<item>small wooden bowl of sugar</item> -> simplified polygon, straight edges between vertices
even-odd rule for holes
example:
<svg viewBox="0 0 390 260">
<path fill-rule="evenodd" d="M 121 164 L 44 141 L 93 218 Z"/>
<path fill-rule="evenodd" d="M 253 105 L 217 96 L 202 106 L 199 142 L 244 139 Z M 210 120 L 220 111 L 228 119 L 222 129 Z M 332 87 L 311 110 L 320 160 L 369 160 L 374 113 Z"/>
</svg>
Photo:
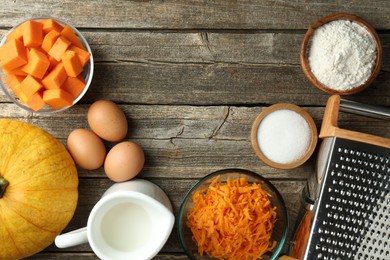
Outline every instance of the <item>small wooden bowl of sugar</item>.
<svg viewBox="0 0 390 260">
<path fill-rule="evenodd" d="M 305 110 L 298 106 L 287 103 L 279 103 L 271 106 L 263 110 L 257 117 L 252 125 L 251 136 L 251 140 L 252 146 L 258 158 L 266 164 L 274 168 L 281 169 L 292 169 L 298 167 L 308 160 L 315 150 L 318 138 L 317 128 L 313 119 Z"/>
<path fill-rule="evenodd" d="M 382 48 L 380 40 L 374 28 L 367 22 L 361 18 L 354 15 L 343 13 L 337 13 L 322 18 L 315 22 L 307 31 L 301 46 L 300 55 L 301 66 L 306 77 L 311 83 L 319 89 L 329 94 L 348 95 L 356 93 L 365 89 L 372 83 L 379 73 L 382 63 Z"/>
</svg>

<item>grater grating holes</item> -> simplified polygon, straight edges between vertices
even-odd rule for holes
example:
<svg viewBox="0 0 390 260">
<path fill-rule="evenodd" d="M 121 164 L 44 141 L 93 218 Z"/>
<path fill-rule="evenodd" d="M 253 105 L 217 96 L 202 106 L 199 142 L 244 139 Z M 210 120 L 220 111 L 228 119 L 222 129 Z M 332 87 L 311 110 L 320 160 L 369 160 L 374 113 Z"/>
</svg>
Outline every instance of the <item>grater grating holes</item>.
<svg viewBox="0 0 390 260">
<path fill-rule="evenodd" d="M 390 226 L 389 222 L 390 208 L 384 204 L 390 204 L 390 190 L 389 186 L 390 174 L 389 156 L 385 156 L 375 151 L 364 151 L 354 148 L 345 148 L 351 144 L 338 147 L 332 157 L 333 164 L 330 169 L 324 194 L 327 194 L 322 204 L 323 212 L 318 219 L 318 234 L 312 233 L 317 237 L 314 255 L 319 259 L 390 259 L 388 244 L 386 240 L 390 240 Z"/>
</svg>

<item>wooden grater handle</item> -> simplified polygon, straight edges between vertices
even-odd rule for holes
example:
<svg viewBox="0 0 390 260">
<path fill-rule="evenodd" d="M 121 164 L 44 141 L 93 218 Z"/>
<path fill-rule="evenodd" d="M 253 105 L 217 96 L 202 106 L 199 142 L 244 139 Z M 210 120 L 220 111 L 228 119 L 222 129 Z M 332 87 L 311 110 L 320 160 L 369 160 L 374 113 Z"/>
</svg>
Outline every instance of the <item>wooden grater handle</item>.
<svg viewBox="0 0 390 260">
<path fill-rule="evenodd" d="M 341 96 L 337 95 L 330 96 L 326 105 L 325 111 L 320 132 L 319 137 L 321 138 L 332 137 L 336 137 L 366 143 L 375 145 L 387 148 L 390 148 L 390 139 L 369 134 L 348 130 L 339 128 L 337 124 L 338 120 L 338 116 L 340 104 L 340 97 Z"/>
</svg>

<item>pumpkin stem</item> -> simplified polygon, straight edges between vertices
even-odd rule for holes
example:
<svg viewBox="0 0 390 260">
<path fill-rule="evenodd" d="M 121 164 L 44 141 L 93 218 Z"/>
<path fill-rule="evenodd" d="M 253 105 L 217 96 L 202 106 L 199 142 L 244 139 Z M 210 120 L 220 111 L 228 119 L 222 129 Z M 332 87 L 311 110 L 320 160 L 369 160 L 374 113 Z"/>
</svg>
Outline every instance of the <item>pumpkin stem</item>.
<svg viewBox="0 0 390 260">
<path fill-rule="evenodd" d="M 9 182 L 5 179 L 1 177 L 0 178 L 0 198 L 2 198 L 5 192 L 6 188 L 9 184 Z"/>
</svg>

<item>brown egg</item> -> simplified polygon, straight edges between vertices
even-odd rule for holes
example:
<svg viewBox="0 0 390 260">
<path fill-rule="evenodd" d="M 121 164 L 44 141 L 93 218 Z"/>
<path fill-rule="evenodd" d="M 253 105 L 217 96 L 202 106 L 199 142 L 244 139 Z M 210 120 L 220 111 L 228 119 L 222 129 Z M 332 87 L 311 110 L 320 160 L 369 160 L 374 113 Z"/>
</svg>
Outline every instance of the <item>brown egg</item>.
<svg viewBox="0 0 390 260">
<path fill-rule="evenodd" d="M 121 182 L 129 180 L 135 177 L 142 169 L 144 165 L 145 158 L 144 157 L 144 153 L 142 149 L 138 144 L 129 141 L 125 141 L 115 145 L 108 153 L 105 160 L 104 165 L 104 169 L 107 176 L 112 180 L 116 182 Z"/>
<path fill-rule="evenodd" d="M 106 150 L 105 146 L 103 142 L 96 134 L 89 130 L 85 129 L 74 129 L 69 135 L 67 141 L 67 147 L 75 162 L 79 167 L 89 170 L 93 170 L 98 168 L 102 166 L 104 162 L 106 154 Z"/>
<path fill-rule="evenodd" d="M 100 100 L 93 103 L 90 107 L 87 113 L 87 117 L 88 123 L 93 132 L 103 139 L 112 142 L 118 142 L 122 140 L 127 134 L 128 129 L 128 125 L 126 117 L 124 113 L 118 105 L 111 101 L 107 100 Z"/>
</svg>

